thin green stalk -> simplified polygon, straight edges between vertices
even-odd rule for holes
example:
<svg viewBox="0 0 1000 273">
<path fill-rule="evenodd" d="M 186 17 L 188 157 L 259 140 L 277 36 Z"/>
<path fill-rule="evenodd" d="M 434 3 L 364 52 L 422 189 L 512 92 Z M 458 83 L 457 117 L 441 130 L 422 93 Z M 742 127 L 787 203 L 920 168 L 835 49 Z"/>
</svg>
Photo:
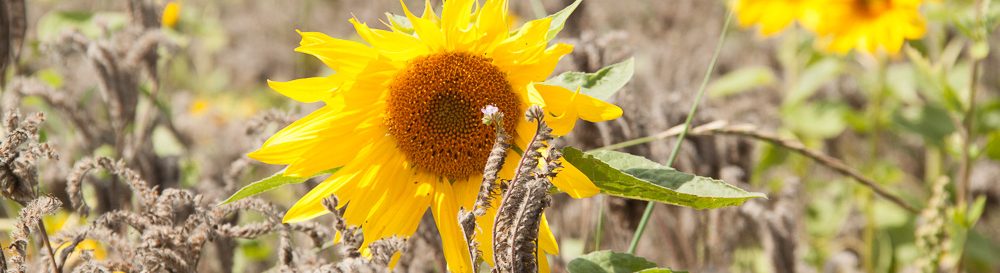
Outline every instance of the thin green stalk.
<svg viewBox="0 0 1000 273">
<path fill-rule="evenodd" d="M 602 147 L 595 149 L 596 150 L 615 150 L 633 146 L 647 143 L 659 140 L 664 138 L 658 135 L 651 135 L 653 136 L 648 136 L 634 139 L 612 144 Z"/>
<path fill-rule="evenodd" d="M 970 180 L 972 169 L 973 157 L 970 151 L 975 140 L 975 118 L 977 89 L 980 78 L 981 63 L 985 56 L 976 57 L 970 54 L 970 58 L 973 58 L 968 98 L 968 105 L 963 117 L 962 122 L 963 139 L 961 156 L 961 162 L 956 189 L 957 200 L 955 204 L 961 213 L 965 213 L 969 208 L 969 200 L 972 200 L 970 189 Z M 959 256 L 958 263 L 955 268 L 955 272 L 964 272 L 968 235 L 967 231 L 957 236 L 962 243 L 962 248 L 958 254 Z M 976 21 L 982 28 L 991 0 L 977 0 L 975 3 Z M 977 43 L 986 41 L 987 43 L 992 30 L 985 29 L 980 37 L 973 37 L 973 41 L 969 45 L 971 49 Z M 973 227 L 966 227 L 966 231 Z"/>
<path fill-rule="evenodd" d="M 694 116 L 702 100 L 707 86 L 715 67 L 722 48 L 724 44 L 728 30 L 728 27 L 733 16 L 733 12 L 729 9 L 724 23 L 711 59 L 694 101 L 688 113 L 684 124 L 683 129 L 677 139 L 665 166 L 672 166 L 679 152 L 681 145 L 689 130 Z M 654 208 L 655 202 L 648 202 L 647 206 L 631 241 L 628 251 L 629 254 L 635 254 L 636 249 L 641 238 L 648 223 L 652 212 Z"/>
<path fill-rule="evenodd" d="M 598 216 L 595 230 L 594 247 L 595 250 L 600 250 L 600 247 L 603 234 L 605 201 L 602 197 L 598 204 Z"/>
<path fill-rule="evenodd" d="M 978 59 L 973 62 L 971 76 L 968 98 L 968 105 L 961 124 L 963 128 L 964 137 L 961 155 L 961 161 L 958 185 L 957 186 L 957 204 L 961 206 L 966 206 L 969 199 L 969 194 L 971 171 L 971 165 L 973 160 L 970 151 L 972 145 L 975 140 L 975 136 L 974 127 L 976 94 L 981 64 L 981 59 Z"/>
</svg>

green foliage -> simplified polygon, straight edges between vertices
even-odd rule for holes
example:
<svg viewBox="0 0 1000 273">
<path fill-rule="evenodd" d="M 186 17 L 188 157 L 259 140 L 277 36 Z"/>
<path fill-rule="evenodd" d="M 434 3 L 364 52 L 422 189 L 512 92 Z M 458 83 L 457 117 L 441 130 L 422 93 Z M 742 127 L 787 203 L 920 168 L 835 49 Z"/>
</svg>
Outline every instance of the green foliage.
<svg viewBox="0 0 1000 273">
<path fill-rule="evenodd" d="M 803 102 L 811 96 L 825 84 L 839 76 L 843 72 L 843 67 L 840 61 L 834 58 L 825 58 L 814 63 L 806 67 L 793 87 L 784 99 L 785 104 L 797 104 Z"/>
<path fill-rule="evenodd" d="M 630 81 L 634 73 L 634 58 L 630 58 L 621 62 L 607 66 L 593 73 L 576 72 L 574 71 L 563 73 L 544 82 L 547 84 L 559 86 L 572 90 L 580 88 L 582 93 L 598 99 L 607 101 L 609 99 Z"/>
<path fill-rule="evenodd" d="M 590 253 L 577 258 L 571 261 L 567 266 L 568 271 L 572 273 L 629 273 L 633 272 L 656 273 L 667 273 L 676 272 L 669 269 L 661 268 L 657 268 L 656 264 L 647 260 L 644 258 L 625 253 L 621 253 L 605 250 Z"/>
<path fill-rule="evenodd" d="M 688 174 L 635 155 L 605 150 L 586 153 L 568 146 L 564 151 L 564 158 L 578 168 L 600 188 L 603 193 L 626 198 L 658 202 L 700 209 L 707 209 L 739 205 L 749 199 L 766 197 L 763 193 L 748 192 L 719 180 Z"/>
<path fill-rule="evenodd" d="M 551 18 L 550 28 L 546 34 L 546 39 L 549 40 L 553 39 L 563 28 L 566 21 L 573 12 L 579 5 L 583 0 L 577 0 L 563 9 L 547 17 L 547 18 Z"/>
<path fill-rule="evenodd" d="M 713 98 L 723 97 L 738 94 L 756 88 L 772 85 L 776 80 L 773 70 L 767 67 L 761 66 L 751 66 L 738 69 L 734 71 L 730 72 L 715 80 L 708 86 L 708 94 Z"/>
<path fill-rule="evenodd" d="M 387 16 L 392 26 L 405 33 L 409 34 L 413 34 L 415 30 L 414 29 L 412 24 L 406 16 L 390 13 L 386 13 Z"/>
<path fill-rule="evenodd" d="M 104 33 L 105 28 L 110 31 L 120 30 L 126 26 L 128 22 L 128 17 L 125 13 L 119 12 L 96 12 L 74 11 L 63 11 L 59 12 L 50 12 L 40 18 L 38 22 L 37 31 L 38 39 L 42 41 L 54 42 L 63 32 L 69 29 L 76 30 L 88 37 L 97 37 Z"/>
<path fill-rule="evenodd" d="M 226 204 L 263 193 L 277 188 L 286 185 L 302 183 L 311 178 L 312 177 L 300 177 L 284 176 L 284 169 L 268 177 L 245 186 L 239 190 L 220 204 Z M 314 177 L 316 176 L 333 173 L 340 169 L 339 167 L 318 173 Z"/>
<path fill-rule="evenodd" d="M 893 116 L 895 123 L 905 130 L 919 134 L 930 144 L 942 147 L 944 138 L 956 131 L 956 129 L 946 109 L 932 105 L 925 105 L 921 107 L 902 108 L 895 112 Z"/>
<path fill-rule="evenodd" d="M 802 136 L 819 139 L 833 137 L 838 135 L 846 129 L 847 125 L 845 119 L 848 109 L 843 104 L 828 102 L 820 102 L 816 103 L 806 103 L 790 105 L 785 106 L 782 110 L 782 114 L 783 122 L 788 129 Z"/>
<path fill-rule="evenodd" d="M 988 137 L 988 141 L 985 148 L 985 155 L 991 159 L 1000 161 L 1000 132 L 993 132 Z"/>
</svg>

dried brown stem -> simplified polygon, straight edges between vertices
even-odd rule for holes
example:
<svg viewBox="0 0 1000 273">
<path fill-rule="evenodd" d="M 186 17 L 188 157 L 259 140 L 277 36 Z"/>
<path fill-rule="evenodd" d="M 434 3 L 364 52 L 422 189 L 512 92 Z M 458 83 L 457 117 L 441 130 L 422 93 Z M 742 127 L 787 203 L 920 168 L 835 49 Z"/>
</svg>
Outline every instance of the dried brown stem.
<svg viewBox="0 0 1000 273">
<path fill-rule="evenodd" d="M 55 253 L 51 245 L 44 223 L 41 219 L 37 219 L 37 224 L 39 232 L 38 232 L 41 238 L 41 243 L 46 249 L 48 253 L 50 262 L 51 262 L 53 272 L 58 273 L 62 272 L 61 267 L 57 264 L 56 259 Z"/>
<path fill-rule="evenodd" d="M 524 152 L 514 179 L 504 193 L 494 224 L 493 236 L 495 265 L 494 272 L 536 272 L 538 264 L 536 259 L 538 234 L 543 211 L 551 203 L 548 191 L 551 187 L 550 178 L 555 176 L 555 171 L 560 167 L 559 162 L 561 156 L 556 149 L 549 149 L 545 167 L 539 168 L 538 163 L 542 155 L 540 150 L 545 148 L 552 139 L 551 130 L 543 121 L 544 113 L 540 107 L 532 106 L 526 115 L 529 121 L 537 122 L 537 133 Z"/>
<path fill-rule="evenodd" d="M 797 141 L 785 138 L 772 134 L 758 131 L 753 125 L 730 125 L 726 122 L 722 121 L 717 121 L 694 128 L 688 133 L 694 135 L 730 135 L 747 137 L 767 142 L 800 154 L 815 161 L 821 165 L 825 166 L 841 174 L 852 178 L 866 187 L 872 189 L 874 193 L 908 211 L 915 214 L 919 213 L 918 209 L 902 200 L 901 198 L 878 185 L 876 181 L 865 176 L 858 171 L 850 167 L 838 159 L 806 147 L 801 143 Z M 657 135 L 657 137 L 666 138 L 675 135 L 678 130 L 672 128 Z"/>
<path fill-rule="evenodd" d="M 480 254 L 478 244 L 474 239 L 476 228 L 476 218 L 483 216 L 489 208 L 493 199 L 499 192 L 498 175 L 504 164 L 510 145 L 510 137 L 506 132 L 503 126 L 503 122 L 504 114 L 494 107 L 489 106 L 483 109 L 484 115 L 483 121 L 487 125 L 492 125 L 495 129 L 495 138 L 494 145 L 488 157 L 484 170 L 482 184 L 472 211 L 467 212 L 464 208 L 460 208 L 459 216 L 459 222 L 462 226 L 465 238 L 466 239 L 473 264 L 476 264 Z"/>
</svg>

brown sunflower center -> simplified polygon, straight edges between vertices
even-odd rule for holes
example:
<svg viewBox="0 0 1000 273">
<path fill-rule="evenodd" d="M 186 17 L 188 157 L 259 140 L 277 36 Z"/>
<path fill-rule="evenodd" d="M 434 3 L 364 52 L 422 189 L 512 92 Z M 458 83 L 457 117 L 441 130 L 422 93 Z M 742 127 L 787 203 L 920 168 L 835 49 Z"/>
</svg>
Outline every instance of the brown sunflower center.
<svg viewBox="0 0 1000 273">
<path fill-rule="evenodd" d="M 853 8 L 860 14 L 865 15 L 871 17 L 877 17 L 885 13 L 889 9 L 891 8 L 891 1 L 885 0 L 855 0 Z"/>
<path fill-rule="evenodd" d="M 494 129 L 482 123 L 482 107 L 493 105 L 510 118 L 505 119 L 504 126 L 507 132 L 513 133 L 520 116 L 518 112 L 519 100 L 507 79 L 505 73 L 492 64 L 490 59 L 465 53 L 440 53 L 413 59 L 402 72 L 398 74 L 389 87 L 390 91 L 387 101 L 387 112 L 386 123 L 390 133 L 396 140 L 398 147 L 417 167 L 454 180 L 467 178 L 483 170 L 495 137 Z"/>
</svg>

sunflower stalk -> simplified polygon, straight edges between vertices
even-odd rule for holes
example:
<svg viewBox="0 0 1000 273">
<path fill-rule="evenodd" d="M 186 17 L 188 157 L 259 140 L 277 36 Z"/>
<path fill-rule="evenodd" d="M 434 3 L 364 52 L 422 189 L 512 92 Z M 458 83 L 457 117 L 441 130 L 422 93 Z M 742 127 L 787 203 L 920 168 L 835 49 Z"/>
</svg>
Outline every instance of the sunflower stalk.
<svg viewBox="0 0 1000 273">
<path fill-rule="evenodd" d="M 516 173 L 508 188 L 503 194 L 502 200 L 495 219 L 493 235 L 495 267 L 492 272 L 538 272 L 537 251 L 538 232 L 544 210 L 550 203 L 549 190 L 552 185 L 550 180 L 561 166 L 559 162 L 561 155 L 557 150 L 549 148 L 543 167 L 538 164 L 543 155 L 540 150 L 547 148 L 549 142 L 554 138 L 551 134 L 552 130 L 543 121 L 544 113 L 540 107 L 532 106 L 526 114 L 528 121 L 537 122 L 537 132 L 525 151 Z"/>
</svg>

